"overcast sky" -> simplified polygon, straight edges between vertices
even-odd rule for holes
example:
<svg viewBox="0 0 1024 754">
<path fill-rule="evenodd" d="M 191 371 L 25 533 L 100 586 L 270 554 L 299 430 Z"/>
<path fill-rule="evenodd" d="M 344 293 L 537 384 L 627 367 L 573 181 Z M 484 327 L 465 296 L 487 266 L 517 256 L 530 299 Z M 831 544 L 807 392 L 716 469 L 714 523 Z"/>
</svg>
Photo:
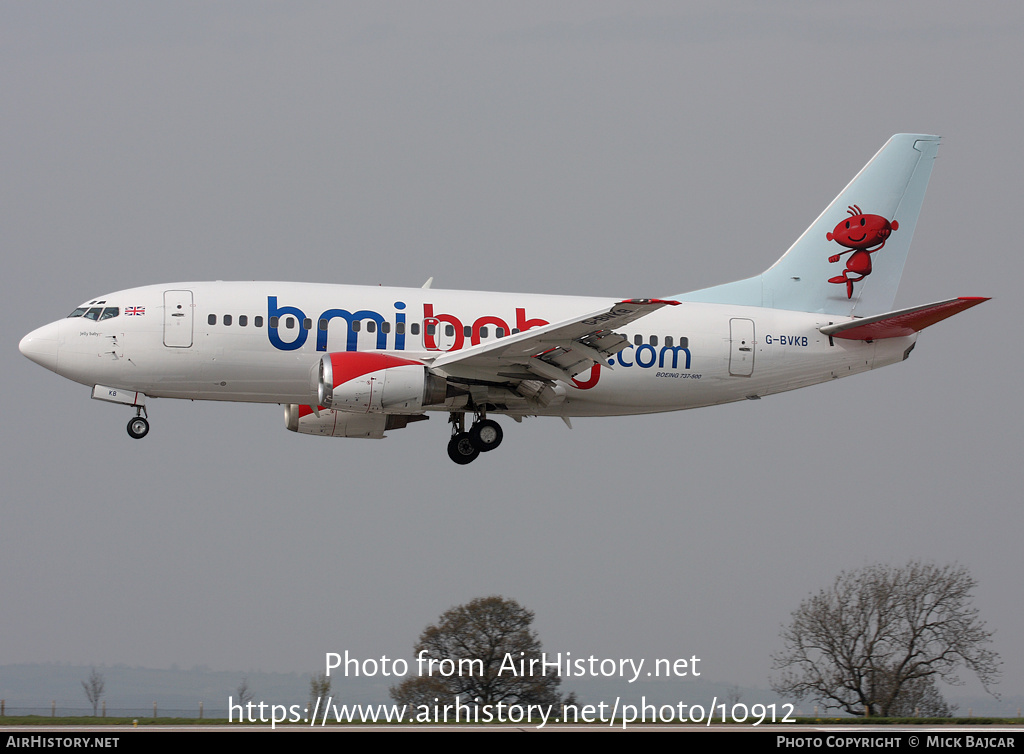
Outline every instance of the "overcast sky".
<svg viewBox="0 0 1024 754">
<path fill-rule="evenodd" d="M 0 1 L 0 209 L 7 325 L 3 341 L 0 551 L 0 664 L 47 661 L 307 672 L 321 669 L 325 651 L 406 657 L 423 627 L 452 605 L 497 592 L 532 608 L 545 649 L 606 657 L 701 657 L 706 679 L 766 687 L 780 627 L 800 601 L 845 569 L 917 558 L 962 563 L 978 578 L 976 601 L 1005 662 L 1004 694 L 1024 693 L 1020 349 L 1015 348 L 1022 264 L 1024 8 L 1018 3 L 892 2 L 34 3 Z M 89 400 L 89 390 L 33 365 L 16 351 L 21 336 L 103 293 L 150 283 L 216 279 L 294 280 L 434 287 L 617 296 L 666 296 L 755 274 L 772 264 L 891 134 L 936 132 L 943 140 L 896 304 L 905 307 L 960 295 L 995 299 L 926 331 L 909 361 L 858 377 L 751 402 L 658 416 L 575 421 L 571 432 L 558 419 L 506 420 L 503 448 L 463 468 L 448 461 L 443 413 L 378 442 L 314 438 L 288 433 L 279 407 L 154 401 L 150 436 L 138 443 L 124 433 L 129 409 Z"/>
</svg>

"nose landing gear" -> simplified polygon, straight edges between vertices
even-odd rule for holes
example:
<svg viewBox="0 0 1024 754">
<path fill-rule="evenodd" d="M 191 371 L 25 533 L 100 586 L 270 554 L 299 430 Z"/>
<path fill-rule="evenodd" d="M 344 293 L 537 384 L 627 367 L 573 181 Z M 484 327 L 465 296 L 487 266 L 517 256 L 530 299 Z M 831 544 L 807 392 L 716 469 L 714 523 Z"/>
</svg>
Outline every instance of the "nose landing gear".
<svg viewBox="0 0 1024 754">
<path fill-rule="evenodd" d="M 136 409 L 136 416 L 131 419 L 127 425 L 127 431 L 130 437 L 134 439 L 140 439 L 146 436 L 151 428 L 147 416 L 142 416 L 145 412 L 144 406 L 138 406 Z"/>
<path fill-rule="evenodd" d="M 451 413 L 452 435 L 447 448 L 449 457 L 456 463 L 462 465 L 470 463 L 478 457 L 481 452 L 486 452 L 497 448 L 503 440 L 503 431 L 497 422 L 484 418 L 483 412 L 479 414 L 469 430 L 465 431 L 465 413 Z"/>
</svg>

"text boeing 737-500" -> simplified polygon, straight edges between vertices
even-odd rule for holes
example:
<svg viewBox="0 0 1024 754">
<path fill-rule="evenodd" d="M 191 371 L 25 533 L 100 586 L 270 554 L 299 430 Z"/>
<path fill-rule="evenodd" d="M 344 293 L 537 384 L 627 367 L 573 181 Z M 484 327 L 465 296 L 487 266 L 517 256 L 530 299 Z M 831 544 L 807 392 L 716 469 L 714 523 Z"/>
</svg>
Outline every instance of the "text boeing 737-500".
<svg viewBox="0 0 1024 754">
<path fill-rule="evenodd" d="M 665 299 L 608 299 L 434 290 L 427 285 L 418 289 L 270 282 L 173 283 L 124 290 L 87 301 L 66 317 L 27 334 L 19 350 L 37 364 L 91 388 L 93 398 L 134 407 L 127 433 L 138 439 L 149 433 L 145 399 L 158 397 L 285 404 L 285 424 L 291 431 L 335 437 L 378 438 L 438 411 L 450 414 L 448 454 L 462 465 L 502 443 L 502 427 L 490 417 L 500 413 L 520 422 L 524 416 L 608 416 L 673 411 L 754 398 L 843 377 L 904 360 L 913 349 L 919 330 L 987 299 L 957 298 L 890 312 L 938 148 L 938 137 L 906 134 L 893 136 L 782 257 L 764 273 L 747 279 Z"/>
</svg>

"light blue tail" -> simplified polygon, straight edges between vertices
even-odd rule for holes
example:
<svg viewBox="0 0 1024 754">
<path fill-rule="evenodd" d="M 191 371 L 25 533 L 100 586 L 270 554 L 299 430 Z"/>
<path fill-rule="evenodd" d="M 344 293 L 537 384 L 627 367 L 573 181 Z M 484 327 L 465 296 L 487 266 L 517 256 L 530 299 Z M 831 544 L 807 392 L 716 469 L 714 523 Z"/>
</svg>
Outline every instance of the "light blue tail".
<svg viewBox="0 0 1024 754">
<path fill-rule="evenodd" d="M 939 144 L 938 136 L 907 134 L 894 135 L 775 264 L 759 276 L 676 296 L 677 300 L 744 305 L 851 316 L 891 311 Z"/>
</svg>

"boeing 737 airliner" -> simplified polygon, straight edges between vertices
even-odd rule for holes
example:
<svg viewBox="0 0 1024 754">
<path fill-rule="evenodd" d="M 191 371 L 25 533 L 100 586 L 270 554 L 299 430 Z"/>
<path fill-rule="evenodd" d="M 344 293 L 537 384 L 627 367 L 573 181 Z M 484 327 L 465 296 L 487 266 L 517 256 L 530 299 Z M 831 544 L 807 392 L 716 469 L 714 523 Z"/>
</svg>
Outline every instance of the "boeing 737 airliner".
<svg viewBox="0 0 1024 754">
<path fill-rule="evenodd" d="M 894 312 L 892 307 L 939 143 L 936 136 L 900 134 L 890 140 L 772 267 L 753 278 L 663 299 L 608 299 L 435 290 L 428 285 L 415 289 L 276 282 L 177 283 L 129 289 L 91 299 L 64 318 L 31 332 L 20 341 L 20 352 L 45 368 L 92 388 L 92 398 L 134 407 L 127 433 L 138 439 L 149 433 L 146 399 L 158 397 L 284 404 L 288 430 L 332 437 L 379 438 L 435 412 L 448 412 L 452 431 L 447 453 L 462 465 L 502 443 L 502 427 L 490 417 L 501 413 L 518 422 L 525 416 L 606 416 L 672 411 L 756 398 L 862 372 L 906 359 L 921 329 L 988 299 L 956 298 Z"/>
</svg>

